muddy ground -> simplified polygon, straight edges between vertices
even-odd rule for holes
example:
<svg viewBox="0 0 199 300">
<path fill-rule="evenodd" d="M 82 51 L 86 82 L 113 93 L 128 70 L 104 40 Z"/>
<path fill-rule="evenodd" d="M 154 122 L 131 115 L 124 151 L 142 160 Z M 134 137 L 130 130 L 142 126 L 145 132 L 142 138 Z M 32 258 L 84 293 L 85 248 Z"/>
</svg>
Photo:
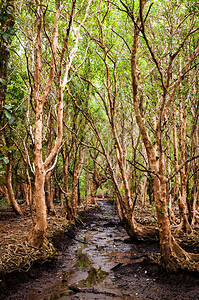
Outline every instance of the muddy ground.
<svg viewBox="0 0 199 300">
<path fill-rule="evenodd" d="M 54 300 L 55 299 L 99 299 L 103 300 L 110 299 L 174 299 L 179 300 L 186 299 L 199 300 L 199 281 L 198 274 L 188 273 L 168 274 L 158 266 L 150 262 L 147 258 L 149 254 L 159 252 L 159 247 L 158 243 L 143 243 L 131 241 L 119 221 L 114 207 L 112 203 L 105 201 L 98 201 L 99 209 L 95 208 L 88 213 L 82 223 L 75 230 L 71 229 L 53 242 L 59 251 L 59 255 L 57 259 L 49 263 L 42 265 L 38 264 L 33 266 L 28 272 L 22 272 L 6 276 L 0 284 L 0 299 Z"/>
</svg>

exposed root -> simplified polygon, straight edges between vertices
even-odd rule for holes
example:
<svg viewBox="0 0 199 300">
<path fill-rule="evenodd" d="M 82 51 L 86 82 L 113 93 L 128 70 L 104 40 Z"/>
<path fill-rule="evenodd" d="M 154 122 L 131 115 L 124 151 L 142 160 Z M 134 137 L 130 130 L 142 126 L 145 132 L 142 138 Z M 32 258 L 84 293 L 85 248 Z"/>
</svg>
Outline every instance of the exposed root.
<svg viewBox="0 0 199 300">
<path fill-rule="evenodd" d="M 129 235 L 133 240 L 150 241 L 157 241 L 159 238 L 159 234 L 158 229 L 153 226 L 146 226 L 138 223 L 134 220 L 132 218 L 132 221 L 130 223 L 129 220 L 123 220 L 123 225 Z"/>
<path fill-rule="evenodd" d="M 149 259 L 153 262 L 157 263 L 169 272 L 177 272 L 182 270 L 184 271 L 195 272 L 199 272 L 199 254 L 195 254 L 187 252 L 184 250 L 173 240 L 173 246 L 170 253 L 166 259 L 164 258 L 159 254 L 153 254 L 149 256 Z"/>
<path fill-rule="evenodd" d="M 26 271 L 37 261 L 41 263 L 51 260 L 57 253 L 51 242 L 53 239 L 55 237 L 62 233 L 66 232 L 70 226 L 69 222 L 62 216 L 62 211 L 60 208 L 58 216 L 48 216 L 48 220 L 47 239 L 43 245 L 40 249 L 30 246 L 25 240 L 32 227 L 32 222 L 30 217 L 26 216 L 22 219 L 14 219 L 14 222 L 12 219 L 7 221 L 3 220 L 2 223 L 3 224 L 2 229 L 0 233 L 0 246 L 1 250 L 0 255 L 0 277 L 7 273 L 10 273 L 16 271 Z"/>
<path fill-rule="evenodd" d="M 5 253 L 0 262 L 0 271 L 1 275 L 5 274 L 6 273 L 10 273 L 16 271 L 28 271 L 32 265 L 35 261 L 40 262 L 46 262 L 52 260 L 55 256 L 57 252 L 52 244 L 50 243 L 46 240 L 42 248 L 39 249 L 34 247 L 30 246 L 26 243 L 15 245 L 10 245 L 9 249 L 7 253 Z"/>
<path fill-rule="evenodd" d="M 176 236 L 176 231 L 174 235 L 175 239 L 180 246 L 186 248 L 194 248 L 195 250 L 199 250 L 199 237 L 198 233 L 193 231 L 193 233 L 191 234 L 189 234 L 181 232 L 177 235 Z"/>
<path fill-rule="evenodd" d="M 184 221 L 181 221 L 181 223 L 179 225 L 176 229 L 176 234 L 185 233 L 191 234 L 193 231 L 193 230 L 191 226 L 188 222 Z"/>
</svg>

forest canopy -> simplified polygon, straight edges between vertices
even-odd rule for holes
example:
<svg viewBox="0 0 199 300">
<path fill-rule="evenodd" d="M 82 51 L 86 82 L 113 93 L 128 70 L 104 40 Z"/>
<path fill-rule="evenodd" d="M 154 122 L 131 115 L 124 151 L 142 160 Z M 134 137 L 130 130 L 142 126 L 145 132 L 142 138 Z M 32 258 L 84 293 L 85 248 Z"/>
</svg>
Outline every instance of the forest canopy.
<svg viewBox="0 0 199 300">
<path fill-rule="evenodd" d="M 111 198 L 116 202 L 118 215 L 124 227 L 131 238 L 139 240 L 159 240 L 161 252 L 160 264 L 168 270 L 189 269 L 198 271 L 198 254 L 190 253 L 184 250 L 177 241 L 176 236 L 181 233 L 194 234 L 199 218 L 198 212 L 199 196 L 198 186 L 199 166 L 199 129 L 198 125 L 199 107 L 199 1 L 158 1 L 94 0 L 80 1 L 76 0 L 34 1 L 1 0 L 0 5 L 0 161 L 0 209 L 9 204 L 18 215 L 23 215 L 26 208 L 30 211 L 34 221 L 32 228 L 27 237 L 27 243 L 33 247 L 40 248 L 46 243 L 47 215 L 56 215 L 56 202 L 60 202 L 67 220 L 76 219 L 78 207 L 97 203 L 95 197 L 99 194 Z M 156 208 L 155 223 L 150 226 L 136 220 L 134 212 L 136 207 L 142 208 L 147 206 Z"/>
</svg>

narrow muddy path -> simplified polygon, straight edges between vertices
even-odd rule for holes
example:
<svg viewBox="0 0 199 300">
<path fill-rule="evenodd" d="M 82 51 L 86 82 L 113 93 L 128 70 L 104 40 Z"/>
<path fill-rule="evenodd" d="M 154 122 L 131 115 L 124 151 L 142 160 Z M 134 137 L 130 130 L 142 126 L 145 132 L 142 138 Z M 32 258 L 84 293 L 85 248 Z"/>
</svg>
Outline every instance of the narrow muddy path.
<svg viewBox="0 0 199 300">
<path fill-rule="evenodd" d="M 148 263 L 146 256 L 152 252 L 158 252 L 158 244 L 137 243 L 130 241 L 126 232 L 122 227 L 116 214 L 115 208 L 110 202 L 104 201 L 98 201 L 99 209 L 95 209 L 89 212 L 84 221 L 86 223 L 79 227 L 70 239 L 68 237 L 63 237 L 58 246 L 60 254 L 56 262 L 49 266 L 43 268 L 39 267 L 37 273 L 34 267 L 34 271 L 30 271 L 28 279 L 23 282 L 18 283 L 18 288 L 13 289 L 12 293 L 4 299 L 50 300 L 59 299 L 102 299 L 165 299 L 199 299 L 199 281 L 196 275 L 184 274 L 166 274 L 155 265 Z"/>
</svg>

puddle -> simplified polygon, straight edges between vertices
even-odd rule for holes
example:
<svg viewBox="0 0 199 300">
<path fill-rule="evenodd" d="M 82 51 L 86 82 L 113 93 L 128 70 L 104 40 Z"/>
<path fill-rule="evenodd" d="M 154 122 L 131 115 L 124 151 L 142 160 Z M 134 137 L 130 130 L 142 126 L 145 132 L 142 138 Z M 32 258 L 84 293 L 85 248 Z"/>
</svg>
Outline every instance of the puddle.
<svg viewBox="0 0 199 300">
<path fill-rule="evenodd" d="M 79 269 L 89 269 L 91 265 L 91 262 L 88 257 L 84 252 L 83 254 L 83 250 L 82 247 L 78 249 L 77 252 L 77 261 L 76 268 Z"/>
<path fill-rule="evenodd" d="M 128 237 L 125 231 L 119 224 L 119 220 L 115 212 L 113 214 L 113 207 L 110 203 L 99 201 L 100 211 L 91 212 L 91 221 L 88 216 L 88 225 L 79 228 L 73 241 L 70 246 L 63 247 L 62 254 L 60 257 L 60 268 L 53 277 L 52 272 L 45 278 L 41 277 L 40 283 L 37 282 L 37 286 L 32 285 L 31 291 L 23 295 L 23 299 L 32 300 L 37 300 L 72 299 L 82 292 L 83 294 L 82 298 L 74 298 L 75 299 L 95 299 L 96 295 L 102 295 L 100 299 L 108 299 L 112 297 L 119 299 L 124 299 L 120 290 L 114 280 L 114 267 L 118 265 L 118 261 L 122 264 L 129 263 L 131 258 L 131 245 L 128 245 L 123 242 Z M 11 299 L 20 299 L 20 294 L 18 291 L 17 297 Z M 95 296 L 91 297 L 93 292 Z"/>
<path fill-rule="evenodd" d="M 73 290 L 80 288 L 84 288 L 89 287 L 89 288 L 99 283 L 104 280 L 107 275 L 108 274 L 104 271 L 100 269 L 96 269 L 93 267 L 91 267 L 88 272 L 88 275 L 86 279 L 75 283 L 74 285 L 70 285 L 69 288 Z"/>
</svg>

